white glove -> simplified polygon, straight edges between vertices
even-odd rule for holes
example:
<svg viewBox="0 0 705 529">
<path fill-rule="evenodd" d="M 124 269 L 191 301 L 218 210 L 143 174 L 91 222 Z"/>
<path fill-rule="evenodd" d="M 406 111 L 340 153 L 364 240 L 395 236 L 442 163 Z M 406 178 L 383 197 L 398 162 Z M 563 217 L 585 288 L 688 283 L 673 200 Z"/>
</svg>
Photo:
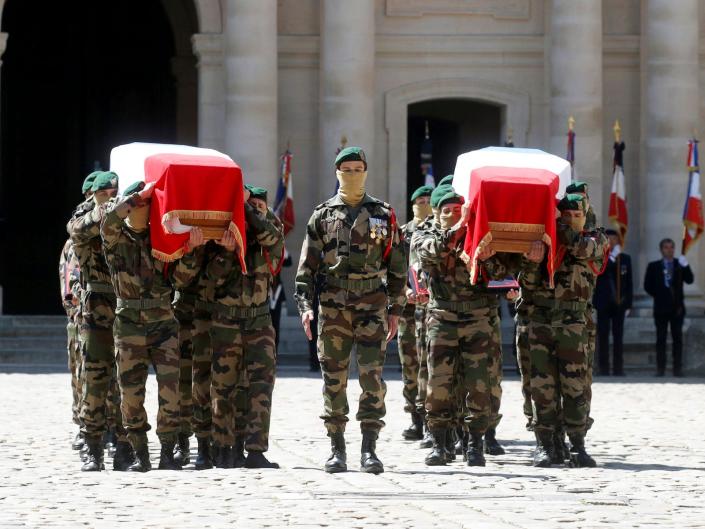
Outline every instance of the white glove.
<svg viewBox="0 0 705 529">
<path fill-rule="evenodd" d="M 683 255 L 682 255 L 678 257 L 678 261 L 682 268 L 683 266 L 684 268 L 689 266 L 688 262 L 685 256 Z"/>
</svg>

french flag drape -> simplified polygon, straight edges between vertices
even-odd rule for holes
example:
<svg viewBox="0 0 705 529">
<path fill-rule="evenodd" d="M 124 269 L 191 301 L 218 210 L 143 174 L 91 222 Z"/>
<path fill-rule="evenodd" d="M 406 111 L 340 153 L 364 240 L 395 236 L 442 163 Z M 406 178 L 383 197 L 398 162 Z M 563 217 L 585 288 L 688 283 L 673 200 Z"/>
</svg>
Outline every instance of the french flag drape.
<svg viewBox="0 0 705 529">
<path fill-rule="evenodd" d="M 628 225 L 628 216 L 625 178 L 623 170 L 623 153 L 625 149 L 624 142 L 617 140 L 613 146 L 614 151 L 613 166 L 613 178 L 609 204 L 608 217 L 615 226 L 619 236 L 621 246 L 624 247 Z"/>
<path fill-rule="evenodd" d="M 291 169 L 292 154 L 288 148 L 280 158 L 280 177 L 274 207 L 274 211 L 283 224 L 285 236 L 292 230 L 295 224 L 295 219 L 293 197 L 293 187 Z"/>
<path fill-rule="evenodd" d="M 694 138 L 688 142 L 688 157 L 687 162 L 689 173 L 689 181 L 683 216 L 684 231 L 682 253 L 685 255 L 690 248 L 697 240 L 703 232 L 705 228 L 705 223 L 703 219 L 703 209 L 702 198 L 700 190 L 700 181 L 698 147 L 698 140 Z"/>
</svg>

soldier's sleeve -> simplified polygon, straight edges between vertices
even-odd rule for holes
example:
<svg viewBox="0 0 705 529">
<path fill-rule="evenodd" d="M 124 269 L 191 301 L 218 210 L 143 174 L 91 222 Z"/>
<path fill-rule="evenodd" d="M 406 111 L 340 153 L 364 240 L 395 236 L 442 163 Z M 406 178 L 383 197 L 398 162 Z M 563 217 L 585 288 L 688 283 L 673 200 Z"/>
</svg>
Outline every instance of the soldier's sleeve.
<svg viewBox="0 0 705 529">
<path fill-rule="evenodd" d="M 608 240 L 601 229 L 595 232 L 587 234 L 578 234 L 573 243 L 567 250 L 578 260 L 588 260 L 592 262 L 594 266 L 600 269 L 607 258 Z"/>
<path fill-rule="evenodd" d="M 542 263 L 536 263 L 526 260 L 523 261 L 523 265 L 518 277 L 519 282 L 522 290 L 526 290 L 531 291 L 539 289 L 543 283 L 543 269 L 546 262 L 546 257 Z"/>
<path fill-rule="evenodd" d="M 171 273 L 171 280 L 172 284 L 175 289 L 183 289 L 190 285 L 194 280 L 200 271 L 205 253 L 205 247 L 202 245 L 185 254 L 181 259 L 176 261 Z"/>
<path fill-rule="evenodd" d="M 69 241 L 67 240 L 60 255 L 59 266 L 60 292 L 63 305 L 65 305 L 67 299 L 67 295 L 70 296 L 70 290 L 68 274 L 69 274 L 68 265 L 68 257 Z"/>
<path fill-rule="evenodd" d="M 100 227 L 107 205 L 93 207 L 80 216 L 76 216 L 69 221 L 67 227 L 70 237 L 74 244 L 79 245 L 84 244 L 96 237 L 100 237 Z"/>
<path fill-rule="evenodd" d="M 148 202 L 141 198 L 138 192 L 136 192 L 118 202 L 112 203 L 114 204 L 104 216 L 100 229 L 100 231 L 103 241 L 104 247 L 109 249 L 115 246 L 119 240 L 124 221 L 127 217 L 133 208 L 145 206 Z"/>
<path fill-rule="evenodd" d="M 245 214 L 247 222 L 252 228 L 256 236 L 258 244 L 264 248 L 271 248 L 280 243 L 283 238 L 283 232 L 276 216 L 269 210 L 264 214 L 260 213 L 257 209 L 246 203 L 245 206 Z"/>
<path fill-rule="evenodd" d="M 299 263 L 295 280 L 295 296 L 300 314 L 313 310 L 313 303 L 315 288 L 315 278 L 322 259 L 323 243 L 320 233 L 319 215 L 318 211 L 314 211 L 306 227 L 306 234 L 302 246 Z"/>
<path fill-rule="evenodd" d="M 270 211 L 268 211 L 268 217 L 271 216 L 271 219 L 277 231 L 278 235 L 276 242 L 267 248 L 268 252 L 269 264 L 273 272 L 278 272 L 283 264 L 284 256 L 284 243 L 283 226 L 280 220 Z"/>
<path fill-rule="evenodd" d="M 391 249 L 387 257 L 387 286 L 389 301 L 389 305 L 388 309 L 390 315 L 398 316 L 402 313 L 406 299 L 405 295 L 407 280 L 408 263 L 400 229 L 392 230 L 392 240 Z"/>
</svg>

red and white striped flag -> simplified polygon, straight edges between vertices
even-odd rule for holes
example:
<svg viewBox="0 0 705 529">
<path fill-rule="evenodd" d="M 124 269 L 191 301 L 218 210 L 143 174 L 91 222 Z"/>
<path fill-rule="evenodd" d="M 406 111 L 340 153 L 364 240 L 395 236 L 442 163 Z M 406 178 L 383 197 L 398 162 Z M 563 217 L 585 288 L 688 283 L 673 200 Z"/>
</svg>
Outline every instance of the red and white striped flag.
<svg viewBox="0 0 705 529">
<path fill-rule="evenodd" d="M 278 186 L 274 208 L 275 213 L 283 223 L 285 236 L 293 229 L 295 222 L 293 196 L 293 187 L 291 171 L 291 161 L 293 157 L 288 148 L 280 159 L 280 180 Z"/>
<path fill-rule="evenodd" d="M 683 216 L 684 231 L 682 253 L 685 255 L 690 248 L 698 239 L 705 229 L 705 222 L 703 219 L 703 210 L 702 197 L 700 191 L 700 181 L 698 147 L 698 140 L 694 138 L 688 142 L 688 157 L 687 162 L 689 173 L 689 181 Z"/>
<path fill-rule="evenodd" d="M 624 248 L 628 224 L 628 216 L 625 178 L 623 170 L 623 152 L 625 148 L 624 142 L 618 140 L 614 142 L 613 174 L 613 178 L 609 204 L 608 216 L 614 225 L 619 235 L 620 241 L 620 245 Z"/>
</svg>

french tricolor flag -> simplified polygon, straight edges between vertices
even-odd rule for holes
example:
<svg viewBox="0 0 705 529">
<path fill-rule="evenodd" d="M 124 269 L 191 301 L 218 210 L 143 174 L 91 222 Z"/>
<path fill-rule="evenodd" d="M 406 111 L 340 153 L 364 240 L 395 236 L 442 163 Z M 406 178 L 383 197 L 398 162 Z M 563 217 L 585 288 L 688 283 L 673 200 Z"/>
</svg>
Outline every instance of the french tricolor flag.
<svg viewBox="0 0 705 529">
<path fill-rule="evenodd" d="M 614 170 L 612 186 L 609 204 L 608 217 L 616 227 L 620 240 L 620 245 L 624 248 L 628 224 L 628 214 L 626 196 L 626 189 L 625 178 L 623 170 L 623 152 L 625 149 L 625 144 L 621 141 L 616 141 L 613 146 L 614 152 L 614 158 L 613 162 Z"/>
<path fill-rule="evenodd" d="M 705 223 L 703 219 L 703 209 L 702 198 L 700 190 L 700 181 L 698 147 L 698 141 L 694 138 L 688 142 L 688 158 L 687 162 L 689 171 L 689 182 L 683 215 L 684 232 L 682 253 L 686 254 L 688 250 L 697 240 L 703 232 L 705 228 Z"/>
<path fill-rule="evenodd" d="M 293 157 L 288 148 L 280 159 L 280 178 L 274 207 L 274 211 L 283 224 L 285 237 L 293 228 L 295 223 L 293 195 L 293 188 L 291 170 L 291 161 Z"/>
</svg>

